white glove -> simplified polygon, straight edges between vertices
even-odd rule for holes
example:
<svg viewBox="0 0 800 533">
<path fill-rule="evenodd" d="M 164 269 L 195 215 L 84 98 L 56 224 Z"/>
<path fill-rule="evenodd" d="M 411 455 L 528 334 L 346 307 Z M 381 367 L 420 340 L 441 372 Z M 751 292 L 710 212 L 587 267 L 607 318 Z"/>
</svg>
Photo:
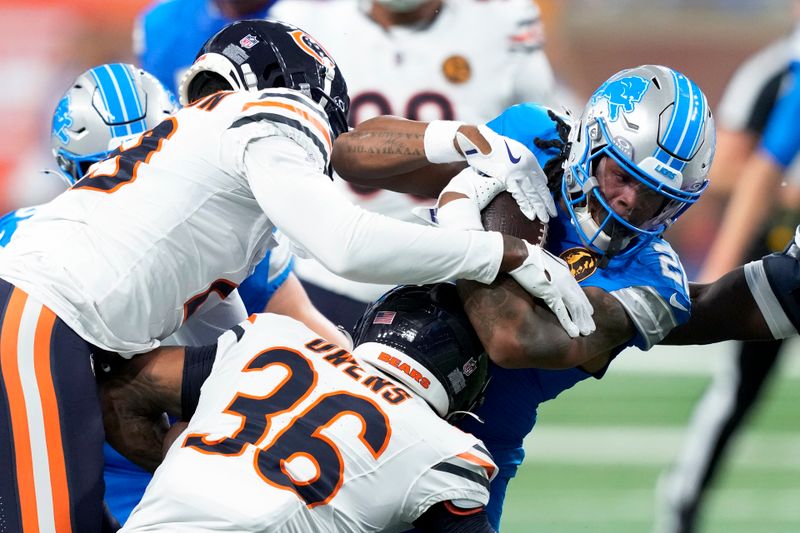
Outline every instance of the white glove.
<svg viewBox="0 0 800 533">
<path fill-rule="evenodd" d="M 596 329 L 592 318 L 593 308 L 580 286 L 571 274 L 567 264 L 540 247 L 526 242 L 529 255 L 522 265 L 509 273 L 522 287 L 535 297 L 542 299 L 555 314 L 559 321 L 570 337 L 590 334 Z"/>
<path fill-rule="evenodd" d="M 468 167 L 452 178 L 439 195 L 436 217 L 439 226 L 458 229 L 478 230 L 483 231 L 480 212 L 496 195 L 505 189 L 503 183 L 498 179 L 481 176 L 473 169 Z M 441 205 L 442 197 L 447 193 L 457 193 L 466 197 L 449 201 L 446 205 Z"/>
<path fill-rule="evenodd" d="M 524 215 L 532 221 L 535 217 L 547 224 L 551 216 L 555 217 L 557 213 L 554 201 L 547 185 L 547 177 L 532 152 L 518 141 L 499 135 L 483 124 L 477 128 L 490 144 L 491 150 L 485 155 L 462 133 L 457 132 L 455 136 L 456 141 L 470 167 L 483 174 L 500 180 L 508 192 L 514 197 Z"/>
</svg>

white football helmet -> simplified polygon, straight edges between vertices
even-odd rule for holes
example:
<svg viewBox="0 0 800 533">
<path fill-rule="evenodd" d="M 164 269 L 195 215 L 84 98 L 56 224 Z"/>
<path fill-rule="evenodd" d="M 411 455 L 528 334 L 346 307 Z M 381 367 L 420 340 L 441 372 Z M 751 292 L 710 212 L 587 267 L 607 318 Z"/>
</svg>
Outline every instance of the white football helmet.
<svg viewBox="0 0 800 533">
<path fill-rule="evenodd" d="M 115 63 L 97 66 L 81 74 L 59 101 L 52 120 L 51 139 L 52 150 L 61 171 L 69 184 L 73 184 L 82 177 L 94 162 L 104 159 L 125 140 L 153 128 L 167 116 L 177 110 L 177 104 L 173 95 L 153 76 L 143 70 L 128 64 Z"/>
<path fill-rule="evenodd" d="M 708 184 L 707 176 L 715 151 L 715 125 L 706 97 L 693 81 L 673 69 L 655 65 L 645 65 L 619 72 L 610 78 L 594 92 L 579 119 L 573 126 L 569 135 L 570 151 L 566 162 L 562 191 L 568 210 L 579 235 L 587 247 L 602 255 L 612 256 L 632 250 L 663 232 L 690 206 L 697 201 Z M 656 215 L 639 226 L 633 225 L 613 210 L 606 201 L 595 177 L 596 165 L 603 156 L 611 157 L 629 174 L 664 198 L 664 204 Z M 590 212 L 590 203 L 601 212 Z M 637 245 L 629 246 L 638 237 Z"/>
</svg>

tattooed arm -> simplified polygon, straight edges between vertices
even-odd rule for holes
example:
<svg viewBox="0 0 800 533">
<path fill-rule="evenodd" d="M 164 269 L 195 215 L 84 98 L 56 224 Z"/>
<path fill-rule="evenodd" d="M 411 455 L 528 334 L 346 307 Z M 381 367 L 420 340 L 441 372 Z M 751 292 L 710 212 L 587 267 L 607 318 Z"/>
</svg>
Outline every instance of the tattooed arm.
<svg viewBox="0 0 800 533">
<path fill-rule="evenodd" d="M 453 176 L 466 167 L 466 163 L 431 164 L 426 157 L 424 147 L 424 134 L 428 123 L 387 116 L 381 116 L 367 120 L 350 131 L 339 136 L 335 141 L 332 160 L 333 167 L 344 180 L 360 185 L 414 194 L 435 198 Z M 482 150 L 489 150 L 489 145 L 475 126 L 464 125 L 458 130 L 470 139 Z"/>
<path fill-rule="evenodd" d="M 594 315 L 596 330 L 591 335 L 572 338 L 568 336 L 551 311 L 539 301 L 534 300 L 508 276 L 499 276 L 493 284 L 487 285 L 466 281 L 459 281 L 457 285 L 468 316 L 493 362 L 504 368 L 523 368 L 532 367 L 558 369 L 580 366 L 591 372 L 602 369 L 613 350 L 634 336 L 635 327 L 619 301 L 602 289 L 591 287 L 584 289 L 595 311 Z"/>
<path fill-rule="evenodd" d="M 181 414 L 181 391 L 184 357 L 184 347 L 162 347 L 148 353 L 136 356 L 129 360 L 117 358 L 99 365 L 101 369 L 98 375 L 106 436 L 107 441 L 120 453 L 146 470 L 153 471 L 161 463 L 163 442 L 169 427 L 164 412 L 177 417 Z"/>
</svg>

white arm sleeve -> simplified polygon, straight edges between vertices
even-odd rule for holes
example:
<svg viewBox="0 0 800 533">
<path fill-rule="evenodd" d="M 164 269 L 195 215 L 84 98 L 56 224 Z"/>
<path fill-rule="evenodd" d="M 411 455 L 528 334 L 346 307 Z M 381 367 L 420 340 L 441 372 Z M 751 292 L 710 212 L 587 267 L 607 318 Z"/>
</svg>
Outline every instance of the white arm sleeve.
<svg viewBox="0 0 800 533">
<path fill-rule="evenodd" d="M 343 277 L 361 282 L 422 284 L 457 279 L 469 279 L 487 283 L 493 281 L 499 270 L 503 252 L 502 236 L 495 232 L 448 230 L 403 222 L 366 211 L 352 204 L 337 191 L 328 177 L 318 170 L 307 154 L 296 142 L 281 136 L 259 138 L 247 145 L 244 158 L 244 170 L 256 200 L 277 228 L 331 271 Z"/>
</svg>

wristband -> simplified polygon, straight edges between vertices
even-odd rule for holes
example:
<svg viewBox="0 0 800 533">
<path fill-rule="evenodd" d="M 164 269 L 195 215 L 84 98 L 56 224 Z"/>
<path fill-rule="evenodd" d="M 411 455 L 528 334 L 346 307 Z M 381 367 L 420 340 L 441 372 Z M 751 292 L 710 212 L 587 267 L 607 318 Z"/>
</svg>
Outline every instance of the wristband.
<svg viewBox="0 0 800 533">
<path fill-rule="evenodd" d="M 450 163 L 464 160 L 464 156 L 457 150 L 454 144 L 455 135 L 459 127 L 465 123 L 458 121 L 436 120 L 429 123 L 424 132 L 424 150 L 427 160 L 432 163 Z"/>
</svg>

